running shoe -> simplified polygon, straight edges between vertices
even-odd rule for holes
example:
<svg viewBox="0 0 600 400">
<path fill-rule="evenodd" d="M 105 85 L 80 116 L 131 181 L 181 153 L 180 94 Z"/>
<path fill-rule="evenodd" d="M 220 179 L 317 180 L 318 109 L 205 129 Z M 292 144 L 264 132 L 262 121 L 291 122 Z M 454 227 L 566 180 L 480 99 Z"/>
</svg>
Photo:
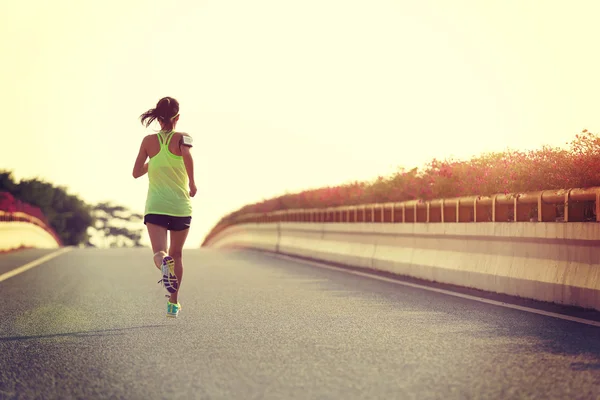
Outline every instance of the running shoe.
<svg viewBox="0 0 600 400">
<path fill-rule="evenodd" d="M 182 307 L 181 306 L 179 302 L 175 304 L 170 302 L 171 301 L 167 301 L 167 317 L 173 318 L 177 318 L 180 311 Z"/>
<path fill-rule="evenodd" d="M 173 293 L 177 291 L 178 287 L 178 281 L 176 276 L 174 272 L 174 262 L 173 258 L 169 256 L 165 256 L 162 261 L 161 268 L 162 275 L 162 279 L 157 282 L 162 284 L 169 293 Z"/>
</svg>

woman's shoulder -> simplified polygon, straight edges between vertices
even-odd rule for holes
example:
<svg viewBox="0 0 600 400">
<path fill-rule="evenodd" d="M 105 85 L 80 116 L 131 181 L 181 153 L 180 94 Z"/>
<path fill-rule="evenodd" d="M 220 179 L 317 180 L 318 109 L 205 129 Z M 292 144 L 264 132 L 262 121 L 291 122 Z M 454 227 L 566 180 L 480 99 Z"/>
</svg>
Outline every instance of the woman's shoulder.
<svg viewBox="0 0 600 400">
<path fill-rule="evenodd" d="M 152 138 L 157 135 L 148 134 L 143 137 L 141 141 L 141 144 L 144 145 L 148 144 L 152 139 Z"/>
<path fill-rule="evenodd" d="M 157 138 L 157 134 L 148 134 L 143 137 L 142 142 L 146 142 Z"/>
</svg>

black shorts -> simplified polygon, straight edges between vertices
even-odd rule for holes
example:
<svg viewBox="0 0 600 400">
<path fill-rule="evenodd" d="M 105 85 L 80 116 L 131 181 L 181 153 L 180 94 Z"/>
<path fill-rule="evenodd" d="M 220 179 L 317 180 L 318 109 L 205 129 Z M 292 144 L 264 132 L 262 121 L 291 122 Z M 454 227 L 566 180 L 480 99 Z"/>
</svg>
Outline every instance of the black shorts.
<svg viewBox="0 0 600 400">
<path fill-rule="evenodd" d="M 146 214 L 144 217 L 144 224 L 149 223 L 161 226 L 166 228 L 172 231 L 181 231 L 190 228 L 191 222 L 191 216 L 183 217 L 174 216 L 157 214 Z"/>
</svg>

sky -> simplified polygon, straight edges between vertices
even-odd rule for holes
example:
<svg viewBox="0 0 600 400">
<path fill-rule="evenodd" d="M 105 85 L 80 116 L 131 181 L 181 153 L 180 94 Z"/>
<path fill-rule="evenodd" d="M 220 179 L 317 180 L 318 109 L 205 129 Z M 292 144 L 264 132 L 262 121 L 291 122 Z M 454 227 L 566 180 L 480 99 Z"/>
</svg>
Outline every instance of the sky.
<svg viewBox="0 0 600 400">
<path fill-rule="evenodd" d="M 465 0 L 317 0 L 216 0 L 140 1 L 24 0 L 0 3 L 0 53 L 3 58 L 0 77 L 0 114 L 4 130 L 0 147 L 0 169 L 11 169 L 17 179 L 37 177 L 62 186 L 89 203 L 109 201 L 143 213 L 148 177 L 133 179 L 131 170 L 143 136 L 157 131 L 159 126 L 142 127 L 138 116 L 167 95 L 180 100 L 179 130 L 194 136 L 193 153 L 198 194 L 193 199 L 193 221 L 186 247 L 197 247 L 220 218 L 242 206 L 287 193 L 393 174 L 399 168 L 420 167 L 434 158 L 466 159 L 490 151 L 537 149 L 543 145 L 562 146 L 584 129 L 600 134 L 600 63 L 596 15 L 600 15 L 599 1 Z"/>
</svg>

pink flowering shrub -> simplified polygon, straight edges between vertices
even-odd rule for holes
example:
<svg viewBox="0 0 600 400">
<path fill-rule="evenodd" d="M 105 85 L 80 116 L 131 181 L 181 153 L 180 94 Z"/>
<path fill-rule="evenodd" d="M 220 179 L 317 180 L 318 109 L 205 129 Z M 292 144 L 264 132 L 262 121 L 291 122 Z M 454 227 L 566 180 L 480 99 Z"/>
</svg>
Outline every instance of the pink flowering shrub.
<svg viewBox="0 0 600 400">
<path fill-rule="evenodd" d="M 221 222 L 226 222 L 241 214 L 250 213 L 265 213 L 279 210 L 301 208 L 319 208 L 372 203 L 395 202 L 417 199 L 425 200 L 472 195 L 490 195 L 500 193 L 514 193 L 543 190 L 600 186 L 600 138 L 585 129 L 571 141 L 568 149 L 556 148 L 545 146 L 537 150 L 531 151 L 508 150 L 503 152 L 486 153 L 468 160 L 432 160 L 420 171 L 416 168 L 407 171 L 403 169 L 388 177 L 380 177 L 370 182 L 355 182 L 337 186 L 309 190 L 298 193 L 285 195 L 247 206 L 223 218 Z"/>
</svg>

